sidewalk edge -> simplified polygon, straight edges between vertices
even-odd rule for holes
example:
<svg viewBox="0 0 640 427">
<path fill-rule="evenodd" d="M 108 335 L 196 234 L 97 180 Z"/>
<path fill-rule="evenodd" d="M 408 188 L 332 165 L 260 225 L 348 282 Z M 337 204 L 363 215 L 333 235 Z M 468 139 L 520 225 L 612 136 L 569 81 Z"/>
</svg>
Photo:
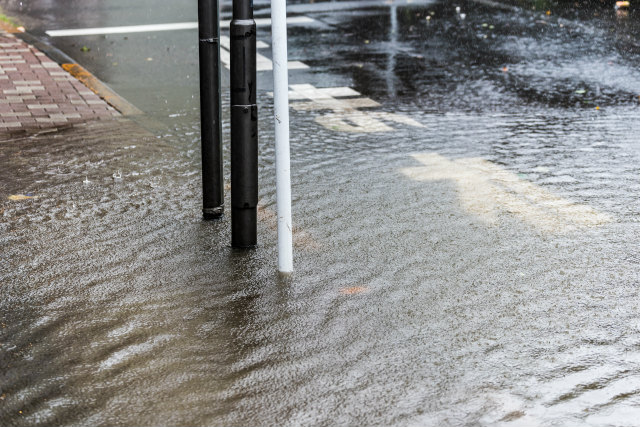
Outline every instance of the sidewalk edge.
<svg viewBox="0 0 640 427">
<path fill-rule="evenodd" d="M 143 115 L 143 112 L 114 91 L 108 86 L 79 64 L 59 49 L 26 32 L 15 32 L 12 34 L 25 42 L 32 45 L 61 66 L 66 71 L 103 99 L 105 101 L 125 116 Z"/>
</svg>

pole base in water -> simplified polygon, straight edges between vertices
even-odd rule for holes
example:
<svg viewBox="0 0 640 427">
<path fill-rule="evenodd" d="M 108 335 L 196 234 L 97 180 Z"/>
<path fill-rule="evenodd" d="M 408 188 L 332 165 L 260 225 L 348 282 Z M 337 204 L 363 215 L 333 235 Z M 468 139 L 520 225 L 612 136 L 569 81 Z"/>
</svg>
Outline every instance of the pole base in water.
<svg viewBox="0 0 640 427">
<path fill-rule="evenodd" d="M 232 228 L 232 247 L 239 248 L 251 248 L 257 246 L 257 208 L 232 208 L 231 222 Z"/>
<path fill-rule="evenodd" d="M 286 281 L 292 279 L 293 275 L 293 271 L 278 271 L 278 279 Z"/>
<path fill-rule="evenodd" d="M 224 212 L 224 205 L 216 208 L 204 208 L 203 211 L 203 219 L 206 220 L 214 220 L 219 219 L 223 216 Z"/>
</svg>

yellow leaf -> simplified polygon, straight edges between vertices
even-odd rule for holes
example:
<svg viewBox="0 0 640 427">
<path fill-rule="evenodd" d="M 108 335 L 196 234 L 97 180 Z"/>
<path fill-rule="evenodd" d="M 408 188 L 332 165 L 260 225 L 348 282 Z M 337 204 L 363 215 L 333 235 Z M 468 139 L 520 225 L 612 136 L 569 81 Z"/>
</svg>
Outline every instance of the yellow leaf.
<svg viewBox="0 0 640 427">
<path fill-rule="evenodd" d="M 344 295 L 350 295 L 362 293 L 367 291 L 368 289 L 367 287 L 355 286 L 356 287 L 352 287 L 344 288 L 340 289 L 340 293 Z"/>
<path fill-rule="evenodd" d="M 16 201 L 24 200 L 29 199 L 33 199 L 34 197 L 35 196 L 19 195 L 10 195 L 8 198 L 9 200 Z"/>
</svg>

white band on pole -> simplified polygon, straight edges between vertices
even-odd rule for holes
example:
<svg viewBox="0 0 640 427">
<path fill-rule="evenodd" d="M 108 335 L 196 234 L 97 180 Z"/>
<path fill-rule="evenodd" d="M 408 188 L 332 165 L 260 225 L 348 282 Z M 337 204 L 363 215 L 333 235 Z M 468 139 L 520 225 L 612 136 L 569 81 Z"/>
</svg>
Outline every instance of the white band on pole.
<svg viewBox="0 0 640 427">
<path fill-rule="evenodd" d="M 272 46 L 274 90 L 275 147 L 277 220 L 278 244 L 278 271 L 287 275 L 293 272 L 292 238 L 290 163 L 289 134 L 288 76 L 287 61 L 287 35 L 286 12 L 286 0 L 271 0 Z"/>
</svg>

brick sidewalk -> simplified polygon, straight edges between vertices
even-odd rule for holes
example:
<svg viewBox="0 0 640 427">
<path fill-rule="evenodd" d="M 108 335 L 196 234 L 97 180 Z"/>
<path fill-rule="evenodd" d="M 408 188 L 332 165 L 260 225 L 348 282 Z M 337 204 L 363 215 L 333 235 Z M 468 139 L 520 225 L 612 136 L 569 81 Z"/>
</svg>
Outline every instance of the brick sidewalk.
<svg viewBox="0 0 640 427">
<path fill-rule="evenodd" d="M 97 120 L 111 119 L 121 115 L 97 95 L 41 52 L 25 42 L 0 29 L 0 133 L 50 128 L 65 127 L 71 124 Z"/>
</svg>

